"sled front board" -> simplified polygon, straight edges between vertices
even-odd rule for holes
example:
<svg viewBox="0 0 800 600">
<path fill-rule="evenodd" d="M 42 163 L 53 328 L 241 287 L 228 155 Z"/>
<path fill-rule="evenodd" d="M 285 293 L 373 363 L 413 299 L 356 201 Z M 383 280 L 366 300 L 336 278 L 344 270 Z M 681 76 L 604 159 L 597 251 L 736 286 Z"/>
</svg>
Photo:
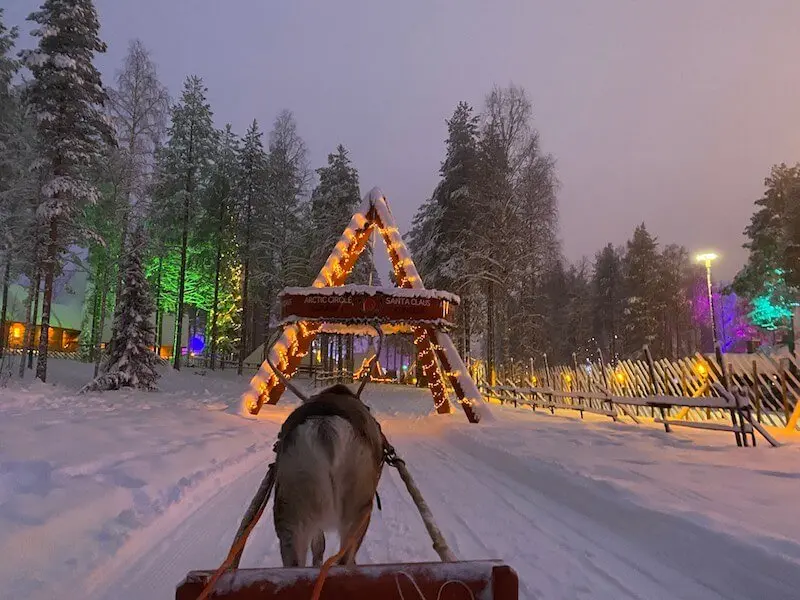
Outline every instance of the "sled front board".
<svg viewBox="0 0 800 600">
<path fill-rule="evenodd" d="M 371 565 L 330 568 L 319 600 L 368 600 L 434 599 L 449 600 L 518 600 L 518 577 L 513 569 L 499 561 L 466 561 L 451 563 L 426 563 Z M 320 570 L 315 568 L 268 568 L 264 569 L 241 569 L 223 574 L 210 598 L 229 600 L 308 600 L 311 596 Z M 196 600 L 212 575 L 210 571 L 192 571 L 177 588 L 175 600 Z"/>
</svg>

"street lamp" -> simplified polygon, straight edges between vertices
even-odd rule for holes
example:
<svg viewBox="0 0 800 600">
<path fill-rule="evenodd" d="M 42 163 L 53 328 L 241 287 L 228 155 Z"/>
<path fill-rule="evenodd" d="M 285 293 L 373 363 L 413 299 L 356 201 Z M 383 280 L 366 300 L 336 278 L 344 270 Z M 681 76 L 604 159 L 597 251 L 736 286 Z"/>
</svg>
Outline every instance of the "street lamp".
<svg viewBox="0 0 800 600">
<path fill-rule="evenodd" d="M 707 290 L 711 323 L 712 327 L 713 343 L 715 350 L 718 342 L 716 322 L 714 314 L 711 272 L 711 263 L 718 258 L 718 254 L 711 252 L 697 254 L 695 258 L 697 262 L 704 263 L 706 271 L 707 286 Z"/>
</svg>

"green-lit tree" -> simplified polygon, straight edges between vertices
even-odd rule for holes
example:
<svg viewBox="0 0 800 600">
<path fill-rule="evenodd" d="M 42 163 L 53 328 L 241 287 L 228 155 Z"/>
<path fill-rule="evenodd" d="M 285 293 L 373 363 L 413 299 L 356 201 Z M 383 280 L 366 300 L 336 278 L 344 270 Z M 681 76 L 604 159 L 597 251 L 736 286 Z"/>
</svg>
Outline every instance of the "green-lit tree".
<svg viewBox="0 0 800 600">
<path fill-rule="evenodd" d="M 171 108 L 171 124 L 168 131 L 168 142 L 158 153 L 159 194 L 160 198 L 158 209 L 163 225 L 176 235 L 165 237 L 171 242 L 178 241 L 180 264 L 178 275 L 177 300 L 175 307 L 175 338 L 173 368 L 179 371 L 181 363 L 181 346 L 184 308 L 187 303 L 186 292 L 192 287 L 187 284 L 187 270 L 190 252 L 190 234 L 197 230 L 197 224 L 202 215 L 201 199 L 209 181 L 212 161 L 217 147 L 217 132 L 213 126 L 211 109 L 206 99 L 206 89 L 200 76 L 189 76 L 185 81 L 180 101 Z M 211 294 L 200 293 L 199 297 L 211 298 Z"/>
<path fill-rule="evenodd" d="M 797 251 L 800 247 L 800 164 L 790 167 L 785 164 L 772 166 L 770 176 L 765 179 L 765 194 L 755 202 L 756 209 L 744 232 L 748 240 L 743 246 L 749 250 L 748 261 L 735 278 L 732 286 L 734 291 L 750 301 L 752 308 L 749 316 L 755 325 L 771 331 L 789 325 L 793 307 L 797 302 L 800 283 L 800 255 Z"/>
<path fill-rule="evenodd" d="M 225 260 L 232 254 L 234 240 L 235 222 L 232 206 L 238 178 L 238 163 L 239 139 L 233 132 L 230 125 L 226 125 L 222 133 L 214 162 L 210 185 L 205 198 L 205 208 L 202 229 L 210 242 L 209 246 L 213 251 L 214 274 L 213 279 L 214 292 L 211 308 L 211 329 L 209 337 L 210 368 L 214 371 L 217 356 L 220 319 L 221 296 L 225 296 L 225 291 L 220 289 L 230 284 L 230 279 L 222 279 L 221 275 L 227 267 Z"/>
</svg>

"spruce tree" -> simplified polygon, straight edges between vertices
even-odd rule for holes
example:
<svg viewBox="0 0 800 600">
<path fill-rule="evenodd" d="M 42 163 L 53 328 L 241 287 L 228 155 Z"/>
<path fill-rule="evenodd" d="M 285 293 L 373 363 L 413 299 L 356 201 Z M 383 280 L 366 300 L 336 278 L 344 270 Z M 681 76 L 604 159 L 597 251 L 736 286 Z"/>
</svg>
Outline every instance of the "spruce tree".
<svg viewBox="0 0 800 600">
<path fill-rule="evenodd" d="M 60 255 L 70 240 L 76 217 L 87 202 L 94 202 L 98 192 L 87 178 L 87 171 L 105 144 L 113 141 L 113 134 L 102 110 L 106 97 L 99 73 L 92 63 L 95 53 L 105 52 L 106 46 L 98 36 L 99 24 L 95 8 L 91 0 L 46 0 L 39 11 L 33 13 L 27 18 L 40 26 L 31 33 L 40 40 L 37 49 L 22 52 L 23 63 L 32 71 L 33 79 L 27 90 L 27 98 L 37 117 L 39 139 L 50 174 L 42 189 L 42 203 L 38 211 L 48 232 L 44 262 L 42 266 L 44 285 L 37 376 L 42 381 L 46 381 L 47 367 L 48 335 L 54 279 L 61 262 Z"/>
<path fill-rule="evenodd" d="M 593 327 L 594 335 L 597 345 L 611 362 L 615 361 L 621 349 L 618 343 L 623 321 L 623 313 L 624 283 L 622 257 L 612 244 L 609 244 L 596 254 L 592 282 L 593 310 L 594 320 Z"/>
<path fill-rule="evenodd" d="M 623 339 L 626 355 L 633 356 L 640 352 L 645 343 L 655 349 L 659 340 L 660 290 L 659 254 L 656 240 L 642 223 L 634 232 L 632 239 L 627 242 L 627 251 L 624 259 L 625 285 Z"/>
<path fill-rule="evenodd" d="M 179 234 L 180 262 L 175 327 L 173 368 L 179 371 L 181 363 L 181 346 L 186 289 L 187 261 L 189 254 L 190 233 L 194 230 L 200 215 L 200 199 L 210 177 L 210 168 L 216 146 L 217 132 L 213 125 L 211 108 L 206 99 L 206 89 L 200 76 L 189 76 L 185 81 L 181 99 L 171 110 L 171 124 L 168 131 L 169 139 L 158 155 L 159 186 L 163 204 L 161 208 L 165 226 Z"/>
<path fill-rule="evenodd" d="M 113 334 L 100 376 L 83 388 L 81 392 L 117 389 L 125 387 L 147 390 L 157 390 L 157 381 L 160 376 L 156 368 L 158 361 L 153 351 L 154 329 L 151 318 L 155 308 L 144 272 L 142 258 L 145 242 L 142 230 L 138 229 L 134 233 L 127 251 L 123 274 L 123 282 L 120 298 L 115 312 Z"/>
<path fill-rule="evenodd" d="M 415 218 L 409 237 L 409 245 L 416 264 L 428 286 L 459 291 L 466 271 L 467 256 L 471 250 L 470 244 L 474 239 L 472 233 L 475 228 L 476 175 L 478 146 L 478 117 L 474 115 L 472 107 L 465 102 L 460 102 L 447 124 L 446 156 L 440 167 L 441 179 L 430 199 L 421 206 Z"/>
<path fill-rule="evenodd" d="M 329 154 L 327 166 L 317 169 L 319 181 L 311 196 L 310 234 L 311 240 L 309 276 L 315 277 L 324 264 L 361 202 L 358 173 L 351 163 L 347 149 L 340 143 L 335 153 Z M 368 284 L 371 274 L 373 285 L 375 281 L 372 257 L 372 247 L 368 244 L 361 255 L 350 278 L 348 283 Z"/>
<path fill-rule="evenodd" d="M 30 153 L 26 153 L 26 120 L 17 95 L 11 85 L 11 80 L 18 67 L 18 62 L 10 56 L 18 35 L 17 27 L 8 29 L 3 22 L 3 9 L 0 7 L 0 280 L 2 284 L 2 298 L 0 302 L 0 358 L 1 360 L 8 333 L 4 329 L 7 311 L 9 290 L 14 262 L 19 259 L 20 241 L 24 239 L 20 225 L 25 223 L 30 215 L 29 204 L 26 200 L 26 185 L 32 179 L 26 176 L 27 167 L 26 163 L 33 158 Z"/>
<path fill-rule="evenodd" d="M 251 316 L 251 292 L 254 278 L 260 285 L 267 287 L 271 283 L 274 271 L 271 248 L 268 240 L 272 233 L 270 225 L 273 221 L 271 206 L 266 192 L 267 178 L 267 156 L 264 150 L 258 123 L 255 119 L 248 129 L 243 140 L 238 162 L 238 180 L 235 201 L 236 217 L 237 221 L 236 234 L 239 257 L 242 265 L 241 290 L 241 330 L 237 371 L 240 376 L 243 371 L 243 363 L 249 349 L 252 337 Z"/>
<path fill-rule="evenodd" d="M 267 190 L 274 219 L 271 236 L 267 240 L 271 245 L 276 270 L 275 275 L 274 287 L 267 290 L 266 299 L 271 304 L 277 291 L 285 286 L 302 284 L 307 262 L 306 249 L 303 244 L 303 233 L 307 225 L 304 219 L 307 215 L 304 199 L 310 179 L 310 173 L 307 161 L 307 149 L 305 143 L 299 135 L 296 122 L 291 111 L 283 110 L 275 120 L 269 142 Z"/>
<path fill-rule="evenodd" d="M 234 213 L 232 209 L 233 198 L 238 178 L 238 162 L 239 140 L 228 123 L 222 133 L 216 155 L 210 185 L 206 195 L 203 228 L 205 234 L 212 243 L 214 268 L 214 295 L 212 307 L 210 343 L 210 369 L 215 370 L 216 357 L 218 349 L 221 275 L 226 266 L 223 261 L 232 249 L 234 228 Z"/>
</svg>

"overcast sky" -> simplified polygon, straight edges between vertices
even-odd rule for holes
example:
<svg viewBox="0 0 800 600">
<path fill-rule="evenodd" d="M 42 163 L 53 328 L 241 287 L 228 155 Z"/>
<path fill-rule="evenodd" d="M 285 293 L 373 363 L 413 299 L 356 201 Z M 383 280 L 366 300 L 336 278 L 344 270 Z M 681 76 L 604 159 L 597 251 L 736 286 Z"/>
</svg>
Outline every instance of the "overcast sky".
<svg viewBox="0 0 800 600">
<path fill-rule="evenodd" d="M 570 261 L 590 256 L 607 242 L 623 243 L 643 220 L 662 243 L 678 242 L 693 250 L 712 248 L 724 255 L 715 273 L 730 278 L 746 258 L 742 234 L 772 163 L 800 161 L 799 0 L 405 0 L 393 2 L 361 0 L 97 0 L 102 35 L 110 50 L 97 61 L 109 84 L 131 38 L 139 37 L 153 53 L 163 81 L 176 96 L 187 73 L 203 76 L 218 126 L 230 121 L 240 135 L 254 117 L 268 130 L 279 109 L 293 110 L 316 169 L 340 141 L 347 146 L 360 173 L 362 193 L 377 185 L 383 189 L 404 231 L 420 202 L 432 191 L 443 154 L 446 120 L 460 99 L 479 107 L 492 85 L 513 82 L 526 88 L 534 104 L 535 121 L 545 150 L 555 155 L 562 187 L 559 193 L 563 247 Z M 27 33 L 33 25 L 23 20 L 41 2 L 28 0 L 3 0 L 7 20 Z"/>
</svg>

